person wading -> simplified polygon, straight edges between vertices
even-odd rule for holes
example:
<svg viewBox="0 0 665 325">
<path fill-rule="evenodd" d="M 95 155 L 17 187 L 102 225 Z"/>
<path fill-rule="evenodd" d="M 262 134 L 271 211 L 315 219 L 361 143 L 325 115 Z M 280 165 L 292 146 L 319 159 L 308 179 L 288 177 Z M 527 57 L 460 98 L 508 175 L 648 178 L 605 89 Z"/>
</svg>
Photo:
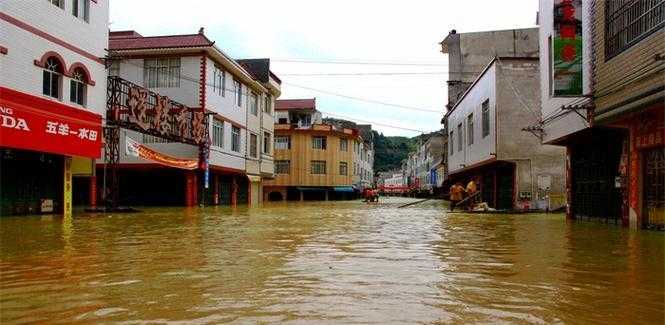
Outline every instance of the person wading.
<svg viewBox="0 0 665 325">
<path fill-rule="evenodd" d="M 476 201 L 476 197 L 473 195 L 476 195 L 477 191 L 477 189 L 476 178 L 472 178 L 470 182 L 467 184 L 466 189 L 466 193 L 469 198 L 466 203 L 466 206 L 468 210 L 474 209 L 473 208 L 473 207 Z"/>
<path fill-rule="evenodd" d="M 454 209 L 457 205 L 463 198 L 463 196 L 464 188 L 461 183 L 458 182 L 451 186 L 450 191 L 450 211 L 453 211 Z"/>
</svg>

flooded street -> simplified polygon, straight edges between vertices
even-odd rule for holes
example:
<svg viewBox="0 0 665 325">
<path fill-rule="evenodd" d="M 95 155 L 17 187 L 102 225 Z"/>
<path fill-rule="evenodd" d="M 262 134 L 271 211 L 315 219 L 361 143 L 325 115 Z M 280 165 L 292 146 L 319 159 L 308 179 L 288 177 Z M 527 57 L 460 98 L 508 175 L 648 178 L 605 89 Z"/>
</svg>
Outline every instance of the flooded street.
<svg viewBox="0 0 665 325">
<path fill-rule="evenodd" d="M 364 323 L 508 322 L 529 323 L 642 323 L 663 324 L 665 311 L 664 269 L 665 237 L 662 232 L 632 231 L 612 225 L 582 222 L 566 222 L 562 214 L 486 215 L 445 214 L 443 202 L 432 201 L 399 210 L 396 206 L 411 200 L 392 198 L 375 205 L 353 202 L 275 204 L 261 208 L 145 209 L 140 214 L 107 216 L 78 214 L 71 221 L 56 217 L 21 217 L 0 219 L 1 254 L 0 273 L 0 320 L 3 324 L 54 321 L 154 323 L 180 321 L 195 323 L 255 323 L 259 322 Z"/>
</svg>

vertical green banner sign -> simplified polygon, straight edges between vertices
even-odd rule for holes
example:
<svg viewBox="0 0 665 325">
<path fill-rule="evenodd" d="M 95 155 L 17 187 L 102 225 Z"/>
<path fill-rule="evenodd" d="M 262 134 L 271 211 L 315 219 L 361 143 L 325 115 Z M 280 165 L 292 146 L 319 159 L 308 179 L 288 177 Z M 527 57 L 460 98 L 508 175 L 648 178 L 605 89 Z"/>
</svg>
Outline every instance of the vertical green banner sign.
<svg viewBox="0 0 665 325">
<path fill-rule="evenodd" d="M 583 91 L 582 54 L 583 50 L 582 29 L 582 0 L 554 0 L 553 15 L 553 44 L 551 61 L 553 65 L 552 70 L 553 74 L 552 93 L 553 97 L 581 96 Z"/>
</svg>

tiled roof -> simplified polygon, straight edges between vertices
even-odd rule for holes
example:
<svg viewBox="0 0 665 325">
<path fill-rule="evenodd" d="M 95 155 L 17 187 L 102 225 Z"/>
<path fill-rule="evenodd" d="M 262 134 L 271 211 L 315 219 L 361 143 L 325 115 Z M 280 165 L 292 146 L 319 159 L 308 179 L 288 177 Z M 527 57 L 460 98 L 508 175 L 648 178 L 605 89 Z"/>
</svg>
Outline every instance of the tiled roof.
<svg viewBox="0 0 665 325">
<path fill-rule="evenodd" d="M 301 109 L 305 109 L 316 110 L 316 105 L 315 98 L 310 99 L 292 99 L 276 100 L 275 105 L 275 109 L 278 110 Z"/>
<path fill-rule="evenodd" d="M 130 50 L 145 49 L 168 48 L 177 48 L 200 47 L 210 46 L 215 43 L 211 41 L 203 34 L 174 35 L 145 37 L 139 36 L 130 36 L 127 31 L 118 33 L 111 32 L 109 39 L 109 50 Z"/>
</svg>

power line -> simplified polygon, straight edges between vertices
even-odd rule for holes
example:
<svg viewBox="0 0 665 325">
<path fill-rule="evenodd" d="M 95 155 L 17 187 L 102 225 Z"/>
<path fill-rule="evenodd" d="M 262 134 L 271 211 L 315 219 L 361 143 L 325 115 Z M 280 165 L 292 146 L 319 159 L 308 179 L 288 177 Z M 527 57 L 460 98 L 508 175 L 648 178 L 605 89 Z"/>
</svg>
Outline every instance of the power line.
<svg viewBox="0 0 665 325">
<path fill-rule="evenodd" d="M 390 103 L 379 101 L 363 98 L 352 96 L 345 95 L 325 90 L 318 89 L 286 82 L 281 82 L 284 84 L 321 93 L 327 94 L 339 97 L 360 101 L 388 106 L 398 107 L 399 108 L 412 110 L 424 112 L 442 114 L 442 111 L 437 110 L 425 109 L 421 108 Z"/>
<path fill-rule="evenodd" d="M 449 73 L 446 71 L 439 71 L 437 72 L 380 72 L 358 73 L 291 73 L 279 74 L 279 76 L 384 76 L 407 75 L 445 75 Z"/>
<path fill-rule="evenodd" d="M 372 121 L 364 120 L 350 117 L 343 115 L 332 113 L 326 112 L 319 109 L 316 109 L 320 112 L 327 115 L 331 116 L 348 120 L 354 122 L 366 123 L 390 128 L 409 131 L 423 133 L 428 133 L 428 132 L 421 130 L 402 127 L 380 123 Z"/>
<path fill-rule="evenodd" d="M 386 61 L 382 62 L 380 61 L 358 60 L 318 60 L 314 59 L 294 58 L 274 58 L 270 61 L 283 62 L 296 63 L 319 64 L 328 64 L 363 65 L 373 65 L 396 66 L 448 66 L 448 64 L 429 62 L 403 61 L 404 62 Z"/>
</svg>

